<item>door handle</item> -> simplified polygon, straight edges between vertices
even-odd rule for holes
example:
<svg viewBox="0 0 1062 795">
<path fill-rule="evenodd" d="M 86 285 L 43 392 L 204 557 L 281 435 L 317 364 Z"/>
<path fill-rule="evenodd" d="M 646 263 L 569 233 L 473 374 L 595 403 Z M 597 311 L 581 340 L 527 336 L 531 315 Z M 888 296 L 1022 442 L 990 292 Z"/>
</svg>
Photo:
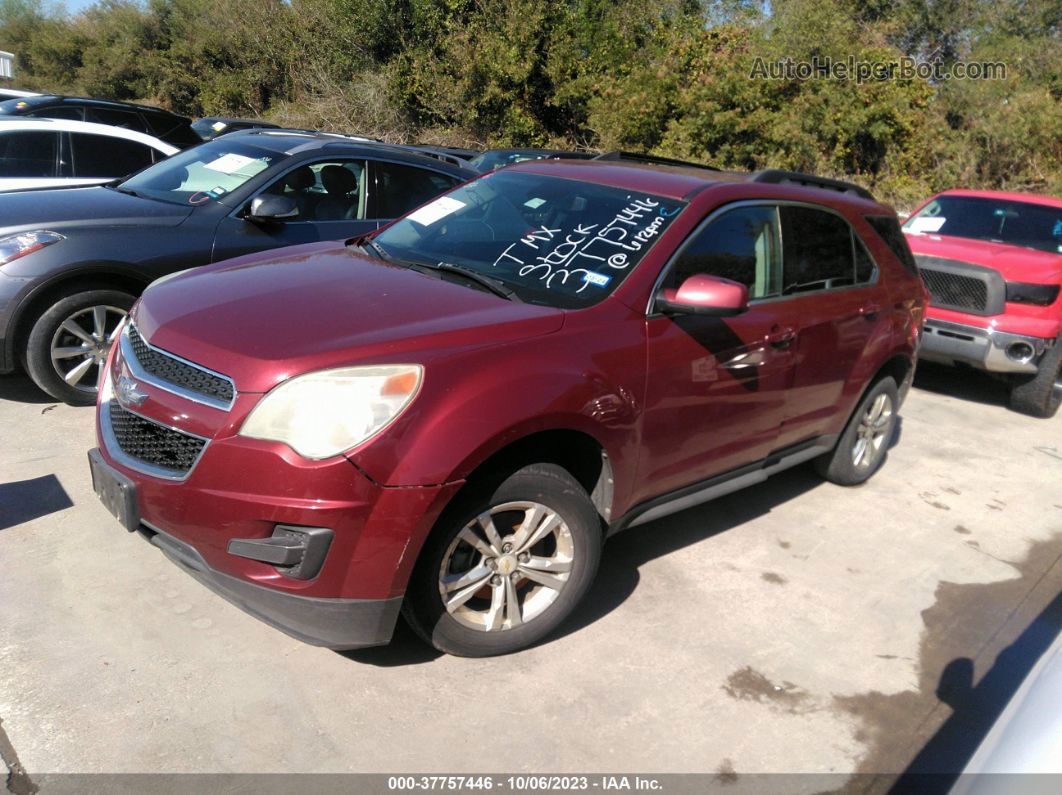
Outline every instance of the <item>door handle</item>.
<svg viewBox="0 0 1062 795">
<path fill-rule="evenodd" d="M 791 327 L 786 327 L 774 326 L 766 337 L 766 342 L 776 349 L 784 349 L 790 347 L 796 336 L 796 331 Z"/>
<path fill-rule="evenodd" d="M 861 315 L 868 320 L 875 320 L 879 314 L 881 309 L 880 305 L 875 303 L 871 303 L 863 306 L 860 310 Z"/>
</svg>

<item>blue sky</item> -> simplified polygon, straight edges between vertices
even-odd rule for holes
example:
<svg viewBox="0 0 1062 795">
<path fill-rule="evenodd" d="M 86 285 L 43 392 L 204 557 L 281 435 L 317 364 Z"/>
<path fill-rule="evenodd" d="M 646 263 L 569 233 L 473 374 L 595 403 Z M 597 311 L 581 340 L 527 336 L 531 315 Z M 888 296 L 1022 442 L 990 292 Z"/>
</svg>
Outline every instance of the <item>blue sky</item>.
<svg viewBox="0 0 1062 795">
<path fill-rule="evenodd" d="M 65 4 L 71 12 L 79 11 L 93 4 L 94 0 L 65 0 Z"/>
</svg>

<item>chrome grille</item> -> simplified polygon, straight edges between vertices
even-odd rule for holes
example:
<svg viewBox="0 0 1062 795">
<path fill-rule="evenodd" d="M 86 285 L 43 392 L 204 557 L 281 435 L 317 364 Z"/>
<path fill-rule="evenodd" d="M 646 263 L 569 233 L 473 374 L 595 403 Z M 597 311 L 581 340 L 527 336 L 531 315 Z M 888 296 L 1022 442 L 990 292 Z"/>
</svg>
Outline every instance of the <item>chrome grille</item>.
<svg viewBox="0 0 1062 795">
<path fill-rule="evenodd" d="M 955 308 L 981 312 L 985 310 L 988 300 L 988 286 L 984 280 L 932 269 L 924 267 L 920 267 L 920 273 L 930 293 L 933 304 Z"/>
<path fill-rule="evenodd" d="M 111 432 L 116 443 L 123 453 L 136 460 L 178 475 L 188 472 L 197 460 L 206 443 L 204 439 L 175 430 L 149 420 L 124 409 L 113 399 L 107 402 Z"/>
<path fill-rule="evenodd" d="M 139 334 L 134 325 L 130 324 L 128 330 L 128 337 L 131 348 L 140 367 L 149 375 L 175 386 L 223 403 L 230 403 L 234 396 L 234 389 L 231 381 L 185 362 L 148 345 Z"/>
</svg>

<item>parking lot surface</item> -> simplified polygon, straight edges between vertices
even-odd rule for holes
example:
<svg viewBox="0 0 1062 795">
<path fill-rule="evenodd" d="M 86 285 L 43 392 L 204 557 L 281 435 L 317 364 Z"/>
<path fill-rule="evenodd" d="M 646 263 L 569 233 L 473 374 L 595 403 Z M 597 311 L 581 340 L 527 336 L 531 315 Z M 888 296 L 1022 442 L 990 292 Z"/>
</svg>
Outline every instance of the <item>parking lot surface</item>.
<svg viewBox="0 0 1062 795">
<path fill-rule="evenodd" d="M 585 604 L 557 638 L 510 657 L 475 660 L 438 656 L 400 627 L 392 646 L 344 654 L 302 645 L 239 611 L 172 566 L 155 548 L 120 528 L 92 494 L 85 453 L 93 445 L 92 410 L 55 405 L 20 376 L 0 377 L 0 741 L 30 775 L 73 772 L 708 772 L 725 782 L 753 773 L 881 773 L 881 786 L 906 769 L 953 765 L 984 732 L 964 730 L 984 722 L 1058 629 L 1062 564 L 1062 417 L 1042 422 L 1007 411 L 1003 391 L 985 376 L 923 366 L 903 412 L 901 430 L 882 471 L 863 487 L 847 489 L 824 483 L 804 466 L 723 499 L 620 534 L 608 543 L 597 582 Z"/>
</svg>

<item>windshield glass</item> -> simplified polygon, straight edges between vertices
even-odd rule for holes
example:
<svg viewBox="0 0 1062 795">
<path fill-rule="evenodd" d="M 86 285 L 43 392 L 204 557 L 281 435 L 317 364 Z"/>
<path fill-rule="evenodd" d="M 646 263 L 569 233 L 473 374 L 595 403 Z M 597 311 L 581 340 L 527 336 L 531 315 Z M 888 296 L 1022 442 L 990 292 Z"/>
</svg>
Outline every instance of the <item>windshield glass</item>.
<svg viewBox="0 0 1062 795">
<path fill-rule="evenodd" d="M 30 107 L 30 102 L 22 98 L 12 98 L 0 102 L 0 115 L 5 114 L 18 114 L 22 111 Z"/>
<path fill-rule="evenodd" d="M 903 227 L 906 232 L 938 234 L 1014 245 L 1062 254 L 1062 208 L 1010 200 L 960 196 L 942 196 L 933 200 L 907 221 Z"/>
<path fill-rule="evenodd" d="M 598 302 L 611 293 L 636 266 L 686 204 L 640 192 L 571 180 L 519 172 L 495 172 L 458 188 L 402 218 L 373 238 L 389 257 L 429 265 L 445 262 L 470 268 L 504 283 L 523 301 L 565 308 L 581 308 Z"/>
<path fill-rule="evenodd" d="M 252 146 L 221 140 L 200 145 L 176 154 L 140 172 L 121 183 L 120 188 L 171 203 L 195 205 L 222 200 L 225 195 L 238 188 L 255 176 L 283 158 L 284 154 Z"/>
</svg>

